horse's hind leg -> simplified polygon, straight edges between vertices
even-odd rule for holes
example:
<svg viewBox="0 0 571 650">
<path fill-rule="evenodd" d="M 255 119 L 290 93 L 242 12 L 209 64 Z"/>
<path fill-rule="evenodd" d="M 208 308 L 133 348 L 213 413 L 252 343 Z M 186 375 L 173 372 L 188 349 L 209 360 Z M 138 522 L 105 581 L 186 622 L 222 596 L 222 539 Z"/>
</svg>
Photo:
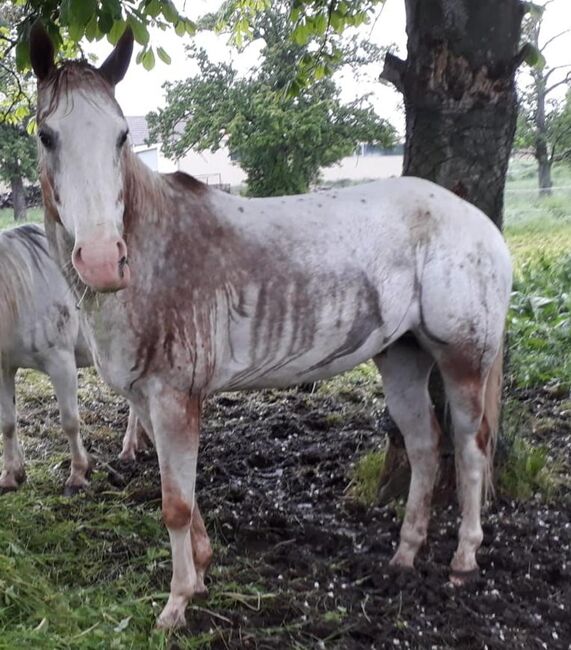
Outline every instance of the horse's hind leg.
<svg viewBox="0 0 571 650">
<path fill-rule="evenodd" d="M 428 378 L 435 361 L 430 355 L 420 348 L 413 336 L 398 340 L 374 360 L 382 374 L 384 391 L 389 412 L 399 428 L 403 436 L 411 469 L 411 479 L 404 520 L 401 529 L 399 546 L 390 564 L 412 568 L 416 554 L 426 538 L 430 512 L 430 505 L 439 462 L 439 443 L 441 432 L 433 412 L 428 391 Z"/>
<path fill-rule="evenodd" d="M 18 440 L 16 428 L 15 385 L 15 371 L 0 368 L 0 427 L 2 431 L 4 444 L 3 467 L 0 477 L 0 491 L 16 490 L 25 479 L 25 474 L 23 454 Z"/>
<path fill-rule="evenodd" d="M 136 454 L 141 451 L 147 449 L 147 435 L 131 404 L 130 407 L 127 428 L 123 439 L 122 450 L 119 456 L 119 460 L 126 462 L 134 462 L 136 459 Z"/>
<path fill-rule="evenodd" d="M 454 434 L 457 489 L 461 512 L 461 521 L 458 546 L 451 564 L 451 581 L 459 585 L 478 571 L 476 553 L 480 546 L 483 538 L 481 523 L 481 505 L 484 483 L 491 457 L 491 451 L 489 442 L 490 426 L 484 414 L 486 383 L 486 374 L 482 376 L 482 370 L 463 373 L 458 372 L 463 364 L 453 362 L 440 365 L 445 385 L 446 393 Z"/>
<path fill-rule="evenodd" d="M 66 482 L 64 492 L 65 496 L 71 496 L 88 485 L 87 477 L 90 467 L 89 458 L 82 442 L 79 429 L 80 425 L 77 398 L 77 372 L 74 355 L 70 353 L 61 353 L 50 358 L 46 366 L 46 371 L 52 380 L 59 407 L 62 427 L 68 439 L 71 455 L 71 466 L 70 475 Z"/>
</svg>

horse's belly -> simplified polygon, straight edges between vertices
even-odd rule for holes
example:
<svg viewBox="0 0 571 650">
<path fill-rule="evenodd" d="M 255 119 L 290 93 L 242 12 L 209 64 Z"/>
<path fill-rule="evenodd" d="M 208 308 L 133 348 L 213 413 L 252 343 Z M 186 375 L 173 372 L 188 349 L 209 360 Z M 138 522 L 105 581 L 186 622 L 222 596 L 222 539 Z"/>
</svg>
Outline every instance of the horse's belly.
<svg viewBox="0 0 571 650">
<path fill-rule="evenodd" d="M 318 341 L 311 349 L 293 351 L 288 354 L 276 354 L 270 358 L 252 359 L 249 364 L 239 364 L 235 360 L 226 367 L 225 376 L 216 389 L 228 390 L 276 388 L 328 378 L 348 370 L 378 354 L 387 344 L 387 338 L 381 326 L 372 329 L 362 338 L 345 337 L 337 339 L 332 336 L 326 341 Z"/>
</svg>

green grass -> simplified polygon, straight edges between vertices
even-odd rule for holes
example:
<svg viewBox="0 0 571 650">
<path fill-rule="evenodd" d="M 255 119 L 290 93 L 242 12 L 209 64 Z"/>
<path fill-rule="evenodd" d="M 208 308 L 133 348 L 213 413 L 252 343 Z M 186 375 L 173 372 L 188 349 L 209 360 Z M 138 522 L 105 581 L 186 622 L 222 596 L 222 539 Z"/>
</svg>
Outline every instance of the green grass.
<svg viewBox="0 0 571 650">
<path fill-rule="evenodd" d="M 385 460 L 385 451 L 371 451 L 360 458 L 353 468 L 348 492 L 352 497 L 365 506 L 371 506 L 377 501 L 380 485 L 381 473 Z"/>
<path fill-rule="evenodd" d="M 514 259 L 514 288 L 508 322 L 510 337 L 510 370 L 516 386 L 534 388 L 549 384 L 559 384 L 564 388 L 571 388 L 571 276 L 571 189 L 554 191 L 553 196 L 541 198 L 535 193 L 506 193 L 505 235 Z M 518 190 L 536 186 L 533 163 L 520 163 L 512 165 L 507 190 Z M 571 188 L 571 168 L 562 166 L 554 169 L 554 184 Z"/>
<path fill-rule="evenodd" d="M 12 209 L 0 209 L 0 230 L 2 230 L 13 227 L 20 224 L 14 221 L 13 213 Z M 26 223 L 43 223 L 43 209 L 39 207 L 37 208 L 29 208 L 27 211 Z"/>
</svg>

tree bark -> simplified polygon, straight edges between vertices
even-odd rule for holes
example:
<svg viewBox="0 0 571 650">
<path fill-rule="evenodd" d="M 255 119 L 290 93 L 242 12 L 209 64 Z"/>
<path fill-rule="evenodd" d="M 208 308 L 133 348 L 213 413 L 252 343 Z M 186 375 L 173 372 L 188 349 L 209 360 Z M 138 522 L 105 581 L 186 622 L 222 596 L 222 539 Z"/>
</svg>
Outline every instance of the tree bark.
<svg viewBox="0 0 571 650">
<path fill-rule="evenodd" d="M 12 202 L 14 214 L 14 220 L 17 222 L 21 222 L 26 220 L 27 213 L 26 208 L 26 201 L 25 190 L 21 174 L 16 173 L 11 176 L 11 184 Z"/>
<path fill-rule="evenodd" d="M 517 0 L 405 0 L 408 38 L 406 61 L 388 53 L 381 78 L 391 82 L 403 93 L 406 113 L 406 133 L 403 174 L 425 178 L 444 186 L 480 208 L 501 228 L 503 216 L 503 195 L 508 164 L 516 125 L 517 111 L 515 72 L 523 57 L 519 47 L 523 5 Z M 403 471 L 404 446 L 391 440 L 381 480 L 381 498 L 394 498 L 394 494 L 382 493 L 387 483 L 402 484 L 395 480 L 394 473 Z M 454 476 L 452 445 L 449 434 L 443 449 L 441 479 L 436 494 L 451 496 L 450 485 Z M 432 377 L 430 386 L 431 394 L 441 421 L 445 410 L 442 385 L 438 378 Z"/>
</svg>

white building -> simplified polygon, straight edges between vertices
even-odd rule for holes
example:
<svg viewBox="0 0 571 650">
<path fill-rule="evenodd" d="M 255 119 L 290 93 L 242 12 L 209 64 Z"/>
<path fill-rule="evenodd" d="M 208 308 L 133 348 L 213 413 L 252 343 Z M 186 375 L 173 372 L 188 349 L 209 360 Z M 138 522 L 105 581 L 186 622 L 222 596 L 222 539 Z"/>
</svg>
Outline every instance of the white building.
<svg viewBox="0 0 571 650">
<path fill-rule="evenodd" d="M 232 161 L 227 147 L 222 147 L 214 153 L 209 151 L 199 152 L 192 151 L 175 162 L 168 159 L 162 154 L 160 144 L 146 144 L 149 134 L 145 116 L 126 116 L 134 149 L 139 156 L 151 169 L 164 173 L 180 170 L 188 173 L 208 184 L 239 186 L 245 183 L 246 175 L 237 162 Z M 335 165 L 322 169 L 323 184 L 344 180 L 352 181 L 377 179 L 400 175 L 402 168 L 402 154 L 389 155 L 372 152 L 367 152 L 367 148 L 363 146 L 361 154 L 345 158 Z"/>
</svg>

